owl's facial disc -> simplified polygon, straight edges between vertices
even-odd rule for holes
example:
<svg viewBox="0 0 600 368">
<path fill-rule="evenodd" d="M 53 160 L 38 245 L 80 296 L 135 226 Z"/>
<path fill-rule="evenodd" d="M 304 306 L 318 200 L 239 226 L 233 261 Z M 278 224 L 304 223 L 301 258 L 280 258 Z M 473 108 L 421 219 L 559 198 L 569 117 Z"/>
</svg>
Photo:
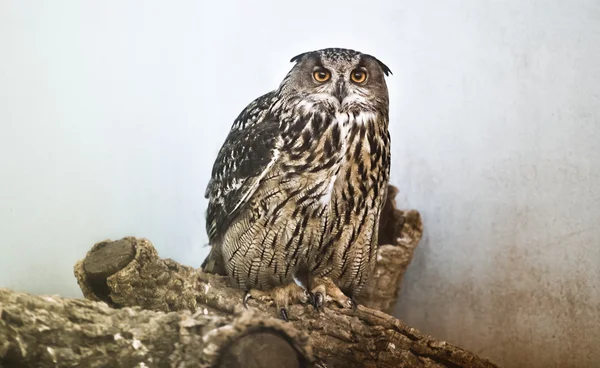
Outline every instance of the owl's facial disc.
<svg viewBox="0 0 600 368">
<path fill-rule="evenodd" d="M 322 109 L 329 110 L 333 109 L 344 111 L 367 109 L 375 110 L 380 109 L 387 109 L 388 101 L 387 87 L 384 79 L 390 72 L 388 68 L 374 57 L 351 50 L 343 49 L 324 49 L 298 55 L 291 60 L 297 63 L 288 74 L 280 86 L 280 95 L 303 102 L 301 106 L 308 106 L 314 111 Z"/>
</svg>

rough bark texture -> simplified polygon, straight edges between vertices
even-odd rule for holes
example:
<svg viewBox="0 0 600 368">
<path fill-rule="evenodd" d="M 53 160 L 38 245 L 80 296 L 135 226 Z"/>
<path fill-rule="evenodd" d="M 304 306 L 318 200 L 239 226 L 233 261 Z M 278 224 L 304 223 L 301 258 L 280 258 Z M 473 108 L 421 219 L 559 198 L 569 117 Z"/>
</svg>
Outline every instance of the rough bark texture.
<svg viewBox="0 0 600 368">
<path fill-rule="evenodd" d="M 186 366 L 265 367 L 260 360 L 269 355 L 276 366 L 302 367 L 311 364 L 313 358 L 308 336 L 281 321 L 263 314 L 252 312 L 236 315 L 183 311 L 166 313 L 144 310 L 139 307 L 114 309 L 104 303 L 56 297 L 41 297 L 0 289 L 0 366 L 7 367 L 180 367 Z"/>
<path fill-rule="evenodd" d="M 397 209 L 395 198 L 398 192 L 394 186 L 389 186 L 387 200 L 382 212 L 379 230 L 379 246 L 377 258 L 377 264 L 374 275 L 368 282 L 357 301 L 368 307 L 390 313 L 396 304 L 402 278 L 413 257 L 414 251 L 422 237 L 423 225 L 419 213 L 414 210 L 404 211 Z"/>
<path fill-rule="evenodd" d="M 250 301 L 248 311 L 241 304 L 243 292 L 229 286 L 226 277 L 207 274 L 169 259 L 161 259 L 149 240 L 130 237 L 115 241 L 105 241 L 95 244 L 84 259 L 75 265 L 75 276 L 87 300 L 64 299 L 56 297 L 39 297 L 0 289 L 0 366 L 18 366 L 169 367 L 199 366 L 230 367 L 300 367 L 305 366 L 340 367 L 495 367 L 492 363 L 460 348 L 421 333 L 381 311 L 389 311 L 396 301 L 400 280 L 422 235 L 422 224 L 417 211 L 404 212 L 396 209 L 393 198 L 398 190 L 390 186 L 390 195 L 382 216 L 377 270 L 362 296 L 357 310 L 341 310 L 331 304 L 318 313 L 311 306 L 295 305 L 289 309 L 290 323 L 285 323 L 275 318 L 275 311 L 272 305 Z"/>
</svg>

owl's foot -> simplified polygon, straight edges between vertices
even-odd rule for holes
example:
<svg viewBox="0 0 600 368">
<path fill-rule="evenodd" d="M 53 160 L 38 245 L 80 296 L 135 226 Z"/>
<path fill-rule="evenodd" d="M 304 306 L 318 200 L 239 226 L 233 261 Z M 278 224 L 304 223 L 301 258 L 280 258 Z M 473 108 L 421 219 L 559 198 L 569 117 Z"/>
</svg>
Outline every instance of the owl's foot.
<svg viewBox="0 0 600 368">
<path fill-rule="evenodd" d="M 278 313 L 281 319 L 288 321 L 288 314 L 287 310 L 290 304 L 314 304 L 314 299 L 312 294 L 294 282 L 287 285 L 267 290 L 250 289 L 245 295 L 243 301 L 244 307 L 247 307 L 247 303 L 249 299 L 254 299 L 261 302 L 275 301 Z"/>
<path fill-rule="evenodd" d="M 351 308 L 356 311 L 357 306 L 356 302 L 351 298 L 347 297 L 333 282 L 329 277 L 317 277 L 312 280 L 312 285 L 316 285 L 312 290 L 312 294 L 314 295 L 312 304 L 317 311 L 328 301 L 332 300 L 335 301 L 338 306 L 342 308 Z"/>
</svg>

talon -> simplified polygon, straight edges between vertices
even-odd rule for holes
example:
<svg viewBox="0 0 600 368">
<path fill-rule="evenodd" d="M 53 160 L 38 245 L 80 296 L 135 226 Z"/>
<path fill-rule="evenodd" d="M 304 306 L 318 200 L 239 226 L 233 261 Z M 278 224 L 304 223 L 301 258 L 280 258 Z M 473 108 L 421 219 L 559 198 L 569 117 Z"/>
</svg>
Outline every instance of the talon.
<svg viewBox="0 0 600 368">
<path fill-rule="evenodd" d="M 277 313 L 284 321 L 288 321 L 288 312 L 286 308 L 290 303 L 295 304 L 302 304 L 306 303 L 306 300 L 312 297 L 306 290 L 294 282 L 283 286 L 279 286 L 269 289 L 264 290 L 256 289 L 251 289 L 247 291 L 243 298 L 243 303 L 245 308 L 248 308 L 247 305 L 249 299 L 253 299 L 260 303 L 266 303 L 275 304 Z"/>
<path fill-rule="evenodd" d="M 319 312 L 319 308 L 323 305 L 324 299 L 324 297 L 322 293 L 320 292 L 318 292 L 314 294 L 314 301 L 313 305 L 317 312 Z"/>
<path fill-rule="evenodd" d="M 357 310 L 357 304 L 354 299 L 350 298 L 349 301 L 350 305 L 354 312 L 355 311 Z"/>
<path fill-rule="evenodd" d="M 314 306 L 315 301 L 315 297 L 313 293 L 307 290 L 305 290 L 306 299 L 307 299 L 306 303 Z"/>
<path fill-rule="evenodd" d="M 287 322 L 289 322 L 288 315 L 287 311 L 285 307 L 281 307 L 280 310 L 281 319 Z"/>
<path fill-rule="evenodd" d="M 246 291 L 246 292 L 243 298 L 243 305 L 247 310 L 248 308 L 247 302 L 252 298 L 252 297 L 249 291 Z"/>
</svg>

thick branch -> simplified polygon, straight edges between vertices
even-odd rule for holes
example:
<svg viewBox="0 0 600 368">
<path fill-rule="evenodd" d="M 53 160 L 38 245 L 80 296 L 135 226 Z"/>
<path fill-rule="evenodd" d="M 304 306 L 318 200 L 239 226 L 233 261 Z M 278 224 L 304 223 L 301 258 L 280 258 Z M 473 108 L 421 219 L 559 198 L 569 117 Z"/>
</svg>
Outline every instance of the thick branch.
<svg viewBox="0 0 600 368">
<path fill-rule="evenodd" d="M 302 367 L 312 363 L 312 353 L 306 334 L 301 334 L 291 326 L 276 319 L 249 311 L 238 315 L 212 314 L 203 311 L 193 314 L 188 311 L 165 313 L 134 308 L 112 309 L 104 303 L 56 297 L 41 297 L 0 289 L 0 367 L 192 367 Z"/>
<path fill-rule="evenodd" d="M 117 307 L 139 305 L 145 308 L 167 311 L 186 309 L 192 304 L 198 310 L 205 308 L 210 315 L 224 316 L 231 313 L 238 313 L 243 310 L 241 303 L 243 291 L 228 286 L 228 278 L 209 274 L 180 265 L 171 260 L 161 260 L 147 239 L 126 238 L 116 242 L 103 242 L 94 246 L 84 261 L 77 263 L 76 274 L 86 297 L 104 300 Z M 309 334 L 316 360 L 330 367 L 345 366 L 409 367 L 492 367 L 493 364 L 453 345 L 438 341 L 411 328 L 389 315 L 360 305 L 356 311 L 339 309 L 331 305 L 318 314 L 311 306 L 294 305 L 290 309 L 290 326 Z M 97 292 L 96 287 L 90 284 L 86 269 L 91 264 L 98 265 L 105 259 L 116 259 L 117 255 L 106 255 L 110 252 L 130 253 L 135 248 L 135 257 L 124 269 L 106 278 L 103 290 L 108 289 L 109 293 Z M 263 316 L 276 316 L 273 306 L 250 301 L 250 308 Z M 170 296 L 178 292 L 182 302 L 172 301 Z M 96 285 L 102 284 L 95 280 Z"/>
</svg>

